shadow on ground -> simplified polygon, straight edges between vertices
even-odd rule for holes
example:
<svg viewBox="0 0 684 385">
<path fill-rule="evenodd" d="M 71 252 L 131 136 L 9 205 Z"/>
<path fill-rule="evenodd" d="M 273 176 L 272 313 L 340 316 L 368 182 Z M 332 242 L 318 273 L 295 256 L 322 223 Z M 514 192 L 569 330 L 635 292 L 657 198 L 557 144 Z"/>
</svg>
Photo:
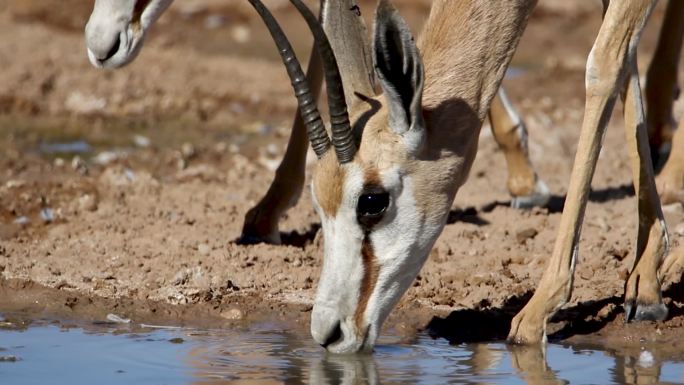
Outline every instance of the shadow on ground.
<svg viewBox="0 0 684 385">
<path fill-rule="evenodd" d="M 467 309 L 454 311 L 445 318 L 434 317 L 425 328 L 429 335 L 434 338 L 444 338 L 452 344 L 482 342 L 502 341 L 506 339 L 513 317 L 519 312 L 531 297 L 533 292 L 529 291 L 523 295 L 510 297 L 501 307 L 488 307 L 486 302 L 474 309 Z M 620 296 L 611 296 L 604 299 L 581 302 L 574 306 L 560 310 L 551 320 L 555 330 L 547 336 L 550 341 L 556 341 L 566 339 L 578 335 L 585 335 L 598 332 L 624 313 L 622 305 L 624 299 Z M 684 302 L 684 281 L 672 285 L 662 293 L 665 301 L 670 300 L 668 320 L 677 317 L 684 316 L 684 308 L 672 305 L 672 302 Z M 603 309 L 608 309 L 600 314 Z"/>
</svg>

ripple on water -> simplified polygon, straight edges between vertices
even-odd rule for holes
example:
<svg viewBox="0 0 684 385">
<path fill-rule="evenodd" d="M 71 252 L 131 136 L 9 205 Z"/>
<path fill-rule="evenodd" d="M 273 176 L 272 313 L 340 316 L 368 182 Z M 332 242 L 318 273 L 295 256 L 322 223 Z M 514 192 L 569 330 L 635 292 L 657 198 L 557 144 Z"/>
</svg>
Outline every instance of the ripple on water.
<svg viewBox="0 0 684 385">
<path fill-rule="evenodd" d="M 18 357 L 15 362 L 0 361 L 0 376 L 3 384 L 38 384 L 47 383 L 80 384 L 150 384 L 228 383 L 238 380 L 242 383 L 380 384 L 490 383 L 497 384 L 532 383 L 622 383 L 633 380 L 639 383 L 669 382 L 680 383 L 684 380 L 684 363 L 674 357 L 665 357 L 657 351 L 616 352 L 550 344 L 545 354 L 539 349 L 524 347 L 511 347 L 501 343 L 449 345 L 446 341 L 419 334 L 411 343 L 402 343 L 397 335 L 384 335 L 373 354 L 340 356 L 327 354 L 313 342 L 304 328 L 291 330 L 269 324 L 258 324 L 231 330 L 139 330 L 132 326 L 66 328 L 38 322 L 24 330 L 0 330 L 0 357 Z"/>
</svg>

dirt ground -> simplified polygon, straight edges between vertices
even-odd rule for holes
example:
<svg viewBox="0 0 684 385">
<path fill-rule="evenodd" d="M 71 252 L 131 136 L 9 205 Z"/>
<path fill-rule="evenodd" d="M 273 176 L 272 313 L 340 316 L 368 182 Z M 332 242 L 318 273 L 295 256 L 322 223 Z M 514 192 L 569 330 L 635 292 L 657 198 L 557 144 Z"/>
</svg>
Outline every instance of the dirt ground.
<svg viewBox="0 0 684 385">
<path fill-rule="evenodd" d="M 0 0 L 0 179 L 0 311 L 29 310 L 61 317 L 101 319 L 108 313 L 158 322 L 222 325 L 270 316 L 307 323 L 322 258 L 319 220 L 313 210 L 308 190 L 281 222 L 284 245 L 237 245 L 244 215 L 266 190 L 286 144 L 295 104 L 286 75 L 261 24 L 244 3 L 222 0 L 177 1 L 152 32 L 140 57 L 126 69 L 106 72 L 92 68 L 87 61 L 82 31 L 92 4 L 81 0 Z M 548 208 L 522 211 L 508 207 L 505 163 L 486 124 L 482 131 L 479 151 L 468 182 L 456 197 L 450 219 L 420 275 L 387 324 L 409 336 L 422 327 L 456 342 L 468 339 L 497 339 L 506 335 L 511 315 L 523 305 L 539 280 L 555 238 L 583 112 L 584 63 L 600 21 L 600 2 L 542 1 L 531 20 L 504 85 L 530 128 L 530 151 L 535 166 L 554 194 Z M 605 337 L 618 344 L 684 338 L 684 287 L 678 284 L 681 269 L 665 277 L 666 300 L 672 314 L 667 321 L 623 326 L 621 300 L 624 279 L 634 260 L 637 216 L 619 105 L 605 139 L 584 224 L 572 300 L 553 321 L 554 338 Z M 293 38 L 303 61 L 311 41 L 285 1 L 270 1 Z M 680 204 L 665 207 L 672 245 L 671 258 L 683 258 L 684 209 Z M 663 3 L 657 9 L 642 40 L 640 62 L 644 70 L 656 41 Z M 429 1 L 397 1 L 416 32 L 426 15 Z M 681 116 L 684 105 L 678 102 L 675 116 Z M 362 4 L 370 16 L 370 0 Z"/>
</svg>

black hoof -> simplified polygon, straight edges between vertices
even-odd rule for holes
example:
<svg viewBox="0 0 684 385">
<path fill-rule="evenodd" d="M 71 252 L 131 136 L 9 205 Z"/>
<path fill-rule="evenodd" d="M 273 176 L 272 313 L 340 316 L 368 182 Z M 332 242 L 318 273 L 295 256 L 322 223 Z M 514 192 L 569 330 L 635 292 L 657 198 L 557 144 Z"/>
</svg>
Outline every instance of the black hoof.
<svg viewBox="0 0 684 385">
<path fill-rule="evenodd" d="M 627 322 L 636 321 L 662 321 L 666 319 L 668 315 L 668 309 L 664 304 L 660 303 L 661 304 L 637 304 L 636 309 L 633 309 L 632 305 L 628 304 L 625 305 L 625 318 Z"/>
</svg>

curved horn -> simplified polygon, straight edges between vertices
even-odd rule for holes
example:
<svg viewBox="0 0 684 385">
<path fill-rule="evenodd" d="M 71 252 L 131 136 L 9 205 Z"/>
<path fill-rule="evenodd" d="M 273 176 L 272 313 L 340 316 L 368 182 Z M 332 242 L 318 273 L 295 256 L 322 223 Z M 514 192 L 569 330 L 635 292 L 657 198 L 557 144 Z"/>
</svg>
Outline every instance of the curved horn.
<svg viewBox="0 0 684 385">
<path fill-rule="evenodd" d="M 357 150 L 353 136 L 347 108 L 341 75 L 330 43 L 324 30 L 315 16 L 305 4 L 300 0 L 290 0 L 293 5 L 298 9 L 306 21 L 313 35 L 318 52 L 322 59 L 325 75 L 331 125 L 332 143 L 335 148 L 338 160 L 342 164 L 349 162 L 352 160 Z"/>
<path fill-rule="evenodd" d="M 322 120 L 304 73 L 287 38 L 282 30 L 273 16 L 260 0 L 248 0 L 259 14 L 267 27 L 277 46 L 283 62 L 286 68 L 297 98 L 300 112 L 307 129 L 307 133 L 313 149 L 319 159 L 327 152 L 330 147 L 331 143 Z"/>
</svg>

